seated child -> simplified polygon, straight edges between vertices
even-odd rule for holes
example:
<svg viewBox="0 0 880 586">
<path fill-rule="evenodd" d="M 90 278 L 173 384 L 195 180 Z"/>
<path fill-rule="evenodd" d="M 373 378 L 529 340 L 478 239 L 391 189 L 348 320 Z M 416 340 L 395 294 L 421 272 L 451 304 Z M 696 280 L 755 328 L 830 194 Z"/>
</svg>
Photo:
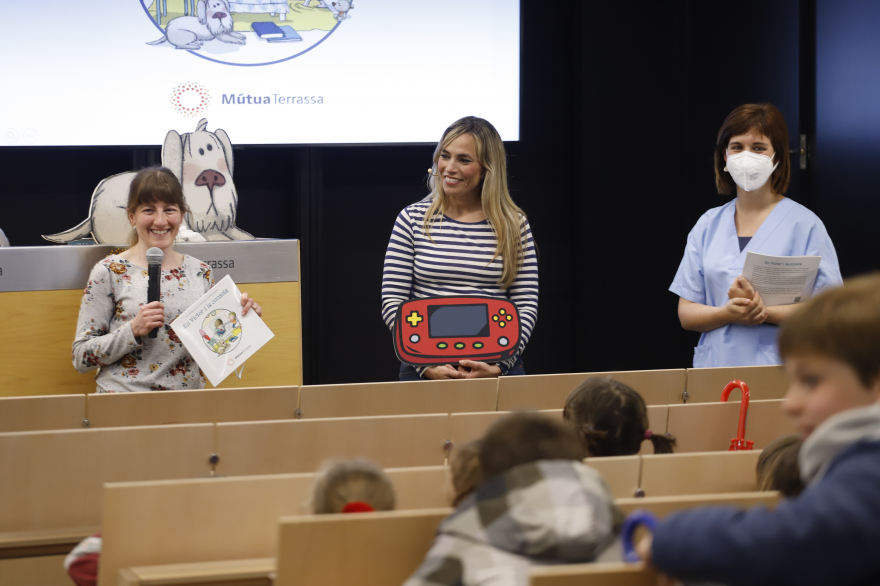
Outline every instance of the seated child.
<svg viewBox="0 0 880 586">
<path fill-rule="evenodd" d="M 490 427 L 479 448 L 479 463 L 482 470 L 482 483 L 459 503 L 454 513 L 440 524 L 436 539 L 422 564 L 404 586 L 450 585 L 467 586 L 482 584 L 526 586 L 529 582 L 528 571 L 532 565 L 574 563 L 619 558 L 619 549 L 614 542 L 622 517 L 609 492 L 596 471 L 583 464 L 584 449 L 572 431 L 561 423 L 536 413 L 515 413 L 498 420 Z"/>
<path fill-rule="evenodd" d="M 482 444 L 482 440 L 475 440 L 464 445 L 454 451 L 450 462 L 451 484 L 450 505 L 455 507 L 481 484 L 482 478 L 482 471 L 479 460 L 479 453 Z"/>
<path fill-rule="evenodd" d="M 800 469 L 798 463 L 798 454 L 802 444 L 799 435 L 794 434 L 779 437 L 764 448 L 758 459 L 756 470 L 758 491 L 778 491 L 785 497 L 792 497 L 797 496 L 804 490 L 804 485 L 800 478 Z"/>
<path fill-rule="evenodd" d="M 880 273 L 847 281 L 843 287 L 826 290 L 797 309 L 780 327 L 779 347 L 791 383 L 782 407 L 794 419 L 803 443 L 799 453 L 800 476 L 807 488 L 797 497 L 781 501 L 773 511 L 759 506 L 748 511 L 722 507 L 704 508 L 672 514 L 659 522 L 654 533 L 639 544 L 639 552 L 662 572 L 683 579 L 709 580 L 734 585 L 849 585 L 880 584 L 880 401 Z"/>
<path fill-rule="evenodd" d="M 661 434 L 654 434 L 649 428 L 646 405 L 642 397 L 627 385 L 609 378 L 592 377 L 587 379 L 571 391 L 565 402 L 563 418 L 574 430 L 582 442 L 590 457 L 631 455 L 639 453 L 643 440 L 651 441 L 655 453 L 672 453 L 675 443 L 674 438 Z"/>
<path fill-rule="evenodd" d="M 327 468 L 315 483 L 312 500 L 312 510 L 314 514 L 346 513 L 355 512 L 388 511 L 395 508 L 395 491 L 389 478 L 377 465 L 364 460 L 354 460 L 334 463 Z"/>
</svg>

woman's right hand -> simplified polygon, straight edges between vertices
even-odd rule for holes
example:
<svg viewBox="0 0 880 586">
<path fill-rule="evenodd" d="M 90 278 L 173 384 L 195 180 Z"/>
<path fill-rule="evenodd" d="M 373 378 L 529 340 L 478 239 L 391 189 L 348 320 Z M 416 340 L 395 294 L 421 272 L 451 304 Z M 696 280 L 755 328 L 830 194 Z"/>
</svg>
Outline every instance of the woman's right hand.
<svg viewBox="0 0 880 586">
<path fill-rule="evenodd" d="M 731 299 L 724 305 L 724 310 L 729 322 L 744 325 L 758 325 L 764 323 L 768 316 L 768 311 L 763 302 L 759 292 L 754 292 L 754 297 L 750 299 L 739 297 Z"/>
<path fill-rule="evenodd" d="M 457 379 L 466 378 L 466 375 L 452 366 L 447 364 L 448 365 L 437 366 L 428 368 L 424 373 L 424 377 L 429 379 L 436 380 Z"/>
<path fill-rule="evenodd" d="M 154 328 L 161 327 L 164 323 L 164 306 L 160 301 L 155 301 L 144 305 L 139 308 L 138 313 L 131 322 L 131 326 L 132 332 L 135 337 L 140 337 L 147 336 Z"/>
</svg>

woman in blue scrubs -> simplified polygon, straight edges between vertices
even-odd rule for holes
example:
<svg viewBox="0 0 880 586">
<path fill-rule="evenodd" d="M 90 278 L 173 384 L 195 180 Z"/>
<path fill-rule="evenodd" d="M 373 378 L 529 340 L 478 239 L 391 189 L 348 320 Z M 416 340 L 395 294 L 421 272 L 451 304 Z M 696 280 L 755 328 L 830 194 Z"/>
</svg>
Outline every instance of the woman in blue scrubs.
<svg viewBox="0 0 880 586">
<path fill-rule="evenodd" d="M 725 120 L 719 132 L 715 150 L 716 185 L 719 193 L 730 194 L 735 188 L 737 197 L 723 206 L 711 209 L 700 218 L 689 234 L 684 255 L 670 290 L 679 296 L 678 314 L 683 328 L 703 333 L 694 354 L 694 367 L 772 365 L 781 363 L 776 345 L 777 327 L 797 305 L 765 306 L 761 297 L 741 275 L 747 252 L 781 256 L 819 255 L 821 259 L 813 294 L 842 282 L 836 252 L 824 226 L 817 216 L 805 207 L 783 196 L 789 185 L 791 167 L 788 152 L 788 130 L 782 114 L 772 104 L 746 104 L 735 109 Z"/>
</svg>

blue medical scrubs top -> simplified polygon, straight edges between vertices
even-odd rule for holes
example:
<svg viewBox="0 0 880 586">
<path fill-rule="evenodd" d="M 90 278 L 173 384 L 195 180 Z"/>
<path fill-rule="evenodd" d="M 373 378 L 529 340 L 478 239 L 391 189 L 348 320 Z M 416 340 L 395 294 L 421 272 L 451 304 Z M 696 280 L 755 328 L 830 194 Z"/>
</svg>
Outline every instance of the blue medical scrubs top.
<svg viewBox="0 0 880 586">
<path fill-rule="evenodd" d="M 790 256 L 816 255 L 821 257 L 818 274 L 813 291 L 814 295 L 822 290 L 842 283 L 836 252 L 823 224 L 813 212 L 790 199 L 784 198 L 775 207 L 745 247 L 741 251 L 734 221 L 735 200 L 706 212 L 698 221 L 689 234 L 684 255 L 673 282 L 669 290 L 681 297 L 695 303 L 718 307 L 727 303 L 729 287 L 742 271 L 747 253 L 751 251 L 767 255 Z M 772 324 L 750 325 L 730 324 L 703 334 L 694 353 L 694 367 L 750 366 L 781 364 L 777 344 L 778 327 Z"/>
</svg>

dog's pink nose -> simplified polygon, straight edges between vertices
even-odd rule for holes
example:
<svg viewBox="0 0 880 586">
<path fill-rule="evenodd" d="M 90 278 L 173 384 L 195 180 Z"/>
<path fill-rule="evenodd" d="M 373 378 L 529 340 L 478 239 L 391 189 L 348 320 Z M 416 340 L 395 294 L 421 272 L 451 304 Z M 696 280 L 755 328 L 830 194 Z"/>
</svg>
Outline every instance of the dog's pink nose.
<svg viewBox="0 0 880 586">
<path fill-rule="evenodd" d="M 208 169 L 202 172 L 195 180 L 195 185 L 200 186 L 207 186 L 210 191 L 213 191 L 214 187 L 225 185 L 226 181 L 222 174 L 216 171 Z"/>
<path fill-rule="evenodd" d="M 222 12 L 215 12 L 213 16 L 214 19 L 222 19 L 227 17 L 227 14 Z"/>
</svg>

